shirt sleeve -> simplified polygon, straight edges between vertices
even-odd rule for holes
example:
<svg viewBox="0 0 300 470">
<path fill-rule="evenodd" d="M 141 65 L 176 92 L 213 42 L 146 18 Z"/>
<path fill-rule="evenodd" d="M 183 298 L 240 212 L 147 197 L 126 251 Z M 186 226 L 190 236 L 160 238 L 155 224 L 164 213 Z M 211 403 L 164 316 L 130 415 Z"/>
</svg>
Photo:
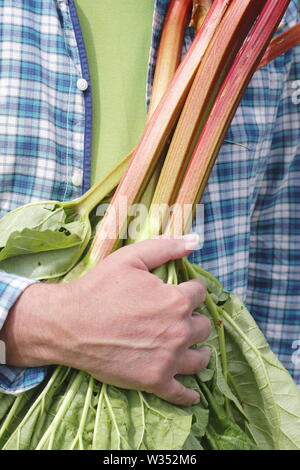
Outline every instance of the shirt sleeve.
<svg viewBox="0 0 300 470">
<path fill-rule="evenodd" d="M 0 392 L 8 394 L 17 394 L 34 387 L 38 385 L 45 377 L 47 369 L 46 367 L 28 368 L 11 367 L 1 363 L 3 358 L 0 357 Z M 10 274 L 0 271 L 0 331 L 3 326 L 10 309 L 24 290 L 30 285 L 36 282 L 36 281 L 12 274 Z"/>
</svg>

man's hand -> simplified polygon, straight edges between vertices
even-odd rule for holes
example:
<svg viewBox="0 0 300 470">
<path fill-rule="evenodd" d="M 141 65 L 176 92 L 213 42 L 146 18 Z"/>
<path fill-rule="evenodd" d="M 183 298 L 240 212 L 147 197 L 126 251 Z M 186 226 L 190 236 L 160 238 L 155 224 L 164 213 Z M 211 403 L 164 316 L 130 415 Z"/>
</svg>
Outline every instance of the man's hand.
<svg viewBox="0 0 300 470">
<path fill-rule="evenodd" d="M 142 242 L 120 249 L 108 257 L 83 277 L 67 284 L 35 284 L 27 288 L 13 307 L 1 332 L 1 337 L 7 344 L 7 364 L 19 366 L 34 366 L 52 364 L 62 364 L 87 371 L 100 381 L 123 388 L 147 391 L 175 404 L 190 405 L 200 400 L 196 392 L 185 387 L 173 377 L 177 374 L 194 374 L 205 368 L 209 362 L 210 354 L 209 348 L 191 349 L 192 345 L 202 342 L 209 336 L 211 329 L 209 319 L 193 312 L 205 299 L 205 288 L 200 281 L 194 280 L 175 286 L 165 284 L 148 271 L 170 260 L 186 256 L 194 247 L 184 238 L 175 240 L 155 239 Z"/>
</svg>

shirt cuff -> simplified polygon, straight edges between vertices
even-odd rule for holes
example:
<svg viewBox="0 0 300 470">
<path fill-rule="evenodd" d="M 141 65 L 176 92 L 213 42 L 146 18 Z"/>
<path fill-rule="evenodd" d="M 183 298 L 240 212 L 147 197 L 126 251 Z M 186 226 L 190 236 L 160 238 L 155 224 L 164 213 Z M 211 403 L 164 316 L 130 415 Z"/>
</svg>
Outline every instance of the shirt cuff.
<svg viewBox="0 0 300 470">
<path fill-rule="evenodd" d="M 30 389 L 38 385 L 45 378 L 47 371 L 47 367 L 27 368 L 11 367 L 6 365 L 0 364 L 0 392 L 8 394 L 17 394 Z M 37 282 L 37 281 L 0 271 L 0 329 L 2 328 L 10 309 L 14 304 L 22 293 L 28 286 Z M 3 362 L 3 358 L 0 357 L 0 363 Z"/>
</svg>

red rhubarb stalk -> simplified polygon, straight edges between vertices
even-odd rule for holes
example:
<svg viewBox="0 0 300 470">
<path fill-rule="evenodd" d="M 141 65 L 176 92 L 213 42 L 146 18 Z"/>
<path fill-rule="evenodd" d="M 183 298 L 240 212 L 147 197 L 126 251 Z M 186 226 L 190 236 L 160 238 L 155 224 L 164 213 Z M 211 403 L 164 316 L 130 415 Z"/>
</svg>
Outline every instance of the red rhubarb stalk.
<svg viewBox="0 0 300 470">
<path fill-rule="evenodd" d="M 177 120 L 202 58 L 231 0 L 215 0 L 213 5 L 203 25 L 188 52 L 179 67 L 167 91 L 146 126 L 145 131 L 123 178 L 116 191 L 111 204 L 102 221 L 93 242 L 90 253 L 90 262 L 92 263 L 100 260 L 107 256 L 115 248 L 119 234 L 123 232 L 127 221 L 127 211 L 124 211 L 124 197 L 129 207 L 136 202 L 150 179 L 156 164 L 166 143 L 167 139 Z"/>
<path fill-rule="evenodd" d="M 249 0 L 242 2 L 238 0 L 234 0 L 226 13 L 203 58 L 181 114 L 165 160 L 163 168 L 152 201 L 154 213 L 150 218 L 157 220 L 156 205 L 161 205 L 160 219 L 163 226 L 169 214 L 168 208 L 175 200 L 185 171 L 200 134 L 205 124 L 217 94 L 235 58 L 257 17 L 264 5 L 265 1 L 255 0 Z M 154 220 L 150 221 L 145 228 L 142 239 L 150 235 L 148 227 L 154 226 Z M 160 227 L 155 222 L 155 233 Z"/>
<path fill-rule="evenodd" d="M 178 235 L 190 229 L 191 214 L 184 210 L 184 205 L 189 204 L 194 207 L 203 194 L 210 173 L 226 133 L 246 88 L 258 65 L 289 4 L 289 0 L 267 0 L 265 6 L 247 40 L 241 49 L 218 95 L 197 145 L 183 180 L 170 221 L 164 233 L 168 235 Z"/>
<path fill-rule="evenodd" d="M 285 53 L 300 43 L 300 23 L 296 24 L 296 25 L 272 39 L 270 44 L 258 66 L 258 69 L 260 69 L 279 56 Z"/>
<path fill-rule="evenodd" d="M 192 13 L 191 24 L 195 29 L 195 31 L 199 31 L 200 27 L 201 27 L 210 8 L 213 2 L 213 0 L 194 0 L 193 3 L 193 8 Z"/>
</svg>

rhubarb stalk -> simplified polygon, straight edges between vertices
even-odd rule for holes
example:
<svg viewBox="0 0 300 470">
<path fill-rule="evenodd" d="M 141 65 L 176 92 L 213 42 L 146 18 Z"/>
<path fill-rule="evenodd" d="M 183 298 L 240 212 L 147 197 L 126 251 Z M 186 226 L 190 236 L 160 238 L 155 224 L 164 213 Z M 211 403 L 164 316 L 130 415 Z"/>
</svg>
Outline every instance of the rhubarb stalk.
<svg viewBox="0 0 300 470">
<path fill-rule="evenodd" d="M 147 120 L 152 116 L 173 78 L 177 69 L 181 59 L 184 36 L 189 17 L 190 17 L 192 6 L 192 0 L 171 0 L 168 8 L 163 27 L 158 50 L 155 71 L 151 93 L 150 103 Z M 157 164 L 154 172 L 140 200 L 145 207 L 149 208 L 160 174 L 164 159 L 164 155 L 162 155 Z M 134 150 L 131 155 L 131 159 L 134 152 Z"/>
<path fill-rule="evenodd" d="M 197 32 L 198 32 L 201 27 L 210 8 L 213 2 L 213 0 L 194 0 L 193 2 L 193 6 L 191 22 L 191 26 L 193 26 Z"/>
<path fill-rule="evenodd" d="M 140 239 L 155 235 L 160 231 L 160 225 L 164 226 L 165 220 L 169 214 L 169 208 L 173 203 L 175 199 L 188 163 L 197 142 L 199 135 L 205 124 L 217 93 L 221 86 L 225 77 L 231 66 L 235 57 L 265 2 L 249 0 L 244 2 L 234 0 L 225 15 L 220 25 L 211 41 L 196 75 L 179 120 L 165 160 L 152 202 L 153 208 Z M 160 206 L 159 222 L 157 215 L 157 206 Z M 152 234 L 150 228 L 154 229 Z"/>
<path fill-rule="evenodd" d="M 179 67 L 172 82 L 153 115 L 147 123 L 146 128 L 125 175 L 117 189 L 111 204 L 101 223 L 93 243 L 90 255 L 90 261 L 96 262 L 102 259 L 112 251 L 116 245 L 119 234 L 123 232 L 127 221 L 127 211 L 121 210 L 125 197 L 128 207 L 137 201 L 150 179 L 156 164 L 181 111 L 199 65 L 208 45 L 228 6 L 229 0 L 216 0 L 213 5 L 202 27 L 185 57 Z"/>
<path fill-rule="evenodd" d="M 258 69 L 260 69 L 279 56 L 285 53 L 300 43 L 300 23 L 296 24 L 296 25 L 272 39 L 270 44 L 258 66 Z"/>
<path fill-rule="evenodd" d="M 148 117 L 152 116 L 152 115 L 173 78 L 181 59 L 182 47 L 185 31 L 191 11 L 192 4 L 192 0 L 171 0 L 167 12 L 157 54 L 157 58 L 149 108 Z"/>
<path fill-rule="evenodd" d="M 203 194 L 209 175 L 226 133 L 244 92 L 260 61 L 274 33 L 289 4 L 289 0 L 267 0 L 265 6 L 247 40 L 243 45 L 218 95 L 199 140 L 183 180 L 171 218 L 165 232 L 168 235 L 177 235 L 189 231 L 191 218 L 189 213 L 183 209 L 185 204 L 190 204 L 194 207 Z"/>
</svg>

